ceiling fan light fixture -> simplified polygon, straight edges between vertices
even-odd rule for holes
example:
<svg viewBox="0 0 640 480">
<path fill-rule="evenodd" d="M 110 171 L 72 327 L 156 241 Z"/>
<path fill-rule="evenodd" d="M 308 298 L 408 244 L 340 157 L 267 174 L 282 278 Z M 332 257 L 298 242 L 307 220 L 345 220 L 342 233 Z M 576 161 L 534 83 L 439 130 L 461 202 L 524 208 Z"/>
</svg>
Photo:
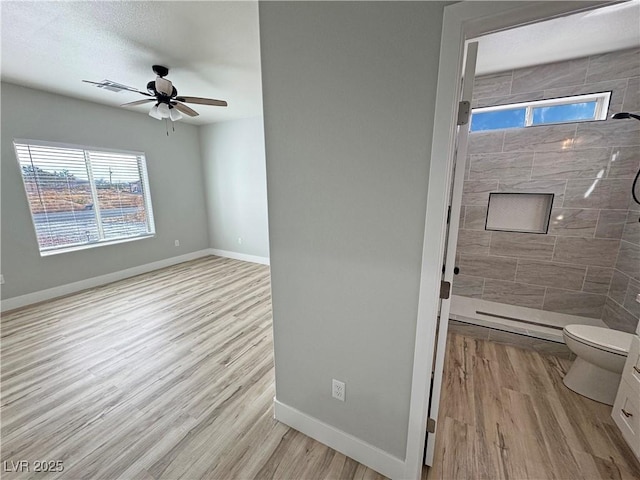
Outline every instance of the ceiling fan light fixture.
<svg viewBox="0 0 640 480">
<path fill-rule="evenodd" d="M 182 113 L 178 111 L 175 107 L 171 107 L 169 112 L 171 121 L 177 121 L 183 118 L 183 117 Z"/>
<path fill-rule="evenodd" d="M 161 118 L 169 118 L 170 116 L 169 106 L 165 103 L 160 103 L 157 108 L 158 108 L 158 112 L 161 116 Z"/>
<path fill-rule="evenodd" d="M 159 109 L 158 105 L 154 105 L 149 112 L 149 116 L 150 116 L 153 118 L 160 120 L 163 118 L 160 112 L 159 113 Z"/>
</svg>

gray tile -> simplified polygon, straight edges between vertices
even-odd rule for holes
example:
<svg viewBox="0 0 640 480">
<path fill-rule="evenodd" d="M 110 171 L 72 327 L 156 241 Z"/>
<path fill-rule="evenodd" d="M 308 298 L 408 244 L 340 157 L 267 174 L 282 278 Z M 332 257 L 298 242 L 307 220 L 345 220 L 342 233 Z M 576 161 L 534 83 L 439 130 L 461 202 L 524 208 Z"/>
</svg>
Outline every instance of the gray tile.
<svg viewBox="0 0 640 480">
<path fill-rule="evenodd" d="M 609 291 L 614 269 L 612 268 L 589 266 L 587 269 L 587 273 L 582 290 L 585 292 L 598 294 L 607 295 Z"/>
<path fill-rule="evenodd" d="M 559 124 L 504 130 L 504 140 L 503 151 L 558 151 L 573 147 L 576 133 L 576 124 Z M 607 145 L 604 142 L 597 146 Z"/>
<path fill-rule="evenodd" d="M 599 210 L 593 209 L 555 208 L 553 208 L 551 214 L 549 228 L 549 235 L 569 236 L 593 237 L 595 232 L 599 214 Z"/>
<path fill-rule="evenodd" d="M 628 242 L 636 245 L 640 245 L 640 212 L 630 210 L 627 215 L 627 219 L 623 233 L 622 239 Z"/>
<path fill-rule="evenodd" d="M 487 206 L 475 206 L 469 205 L 465 207 L 465 229 L 484 230 L 485 228 L 487 212 Z M 488 196 L 487 199 L 488 202 Z"/>
<path fill-rule="evenodd" d="M 586 273 L 586 267 L 572 264 L 562 264 L 532 260 L 519 259 L 518 263 L 516 277 L 516 282 L 531 284 L 535 285 L 568 289 L 578 291 L 582 289 Z"/>
<path fill-rule="evenodd" d="M 481 256 L 461 255 L 458 265 L 462 274 L 481 277 L 508 280 L 514 280 L 516 268 L 517 259 L 513 258 L 489 256 Z"/>
<path fill-rule="evenodd" d="M 600 147 L 608 145 L 619 146 L 635 146 L 640 145 L 640 122 L 627 119 L 618 120 L 609 118 L 603 121 L 594 121 L 577 123 L 577 130 L 575 135 L 575 139 L 573 144 L 575 148 L 585 148 Z M 506 144 L 507 140 L 505 137 L 505 146 L 504 150 L 508 151 Z"/>
<path fill-rule="evenodd" d="M 479 76 L 474 79 L 473 95 L 474 99 L 489 97 L 504 96 L 509 95 L 511 92 L 512 70 L 511 71 L 503 72 Z"/>
<path fill-rule="evenodd" d="M 470 156 L 470 164 L 469 179 L 474 180 L 499 179 L 529 179 L 533 162 L 533 153 L 509 152 L 511 153 L 505 153 L 478 154 Z"/>
<path fill-rule="evenodd" d="M 607 177 L 610 178 L 634 178 L 637 172 L 640 168 L 640 148 L 635 146 L 631 147 L 613 147 Z"/>
<path fill-rule="evenodd" d="M 610 298 L 607 298 L 602 315 L 602 319 L 610 328 L 630 333 L 634 333 L 638 323 L 638 319 L 625 309 Z"/>
<path fill-rule="evenodd" d="M 538 309 L 542 308 L 545 290 L 545 287 L 524 284 L 492 279 L 488 279 L 485 281 L 482 299 L 484 300 L 497 302 L 501 303 Z"/>
<path fill-rule="evenodd" d="M 606 172 L 610 157 L 610 148 L 597 148 L 581 150 L 576 149 L 553 152 L 536 152 L 534 157 L 533 166 L 531 173 L 531 178 L 538 179 L 563 179 L 586 178 L 596 178 L 600 172 Z"/>
<path fill-rule="evenodd" d="M 489 195 L 490 192 L 494 192 L 498 190 L 498 181 L 490 180 L 470 180 L 464 182 L 462 200 L 462 205 L 468 206 L 471 205 L 478 205 L 486 207 L 488 205 Z"/>
<path fill-rule="evenodd" d="M 530 180 L 526 181 L 512 180 L 504 180 L 499 182 L 498 191 L 512 193 L 554 193 L 553 207 L 559 207 L 563 205 L 564 194 L 567 180 Z"/>
<path fill-rule="evenodd" d="M 589 58 L 581 58 L 579 59 L 534 66 L 515 70 L 513 74 L 512 93 L 517 93 L 584 84 L 589 64 Z"/>
<path fill-rule="evenodd" d="M 555 236 L 540 234 L 501 232 L 494 231 L 491 235 L 490 252 L 491 255 L 525 258 L 546 259 L 552 259 L 555 242 Z"/>
<path fill-rule="evenodd" d="M 606 209 L 611 210 L 624 210 L 628 209 L 631 199 L 631 179 L 604 178 L 600 179 L 568 180 L 563 205 L 564 207 Z"/>
<path fill-rule="evenodd" d="M 547 288 L 545 296 L 543 310 L 548 311 L 599 319 L 601 318 L 606 299 L 606 296 L 558 289 Z"/>
<path fill-rule="evenodd" d="M 617 111 L 622 107 L 624 99 L 625 92 L 627 88 L 627 79 L 621 79 L 617 80 L 610 80 L 590 83 L 580 86 L 565 87 L 553 89 L 548 89 L 544 91 L 544 98 L 554 98 L 610 91 L 612 92 L 609 105 L 609 110 Z"/>
<path fill-rule="evenodd" d="M 489 153 L 502 152 L 505 131 L 501 130 L 499 131 L 477 132 L 470 133 L 468 138 L 467 153 L 472 154 Z"/>
<path fill-rule="evenodd" d="M 626 310 L 632 314 L 635 318 L 640 319 L 640 303 L 636 302 L 636 297 L 640 292 L 640 282 L 635 281 L 631 280 L 628 286 L 623 306 Z"/>
<path fill-rule="evenodd" d="M 467 229 L 458 231 L 457 251 L 461 254 L 482 255 L 489 255 L 489 247 L 491 239 L 491 232 L 475 230 L 465 230 Z"/>
<path fill-rule="evenodd" d="M 484 278 L 478 277 L 474 277 L 460 274 L 454 276 L 452 286 L 453 294 L 473 298 L 481 298 L 484 284 Z"/>
<path fill-rule="evenodd" d="M 581 238 L 577 237 L 557 237 L 553 261 L 581 265 L 589 265 L 605 267 L 613 267 L 615 264 L 620 241 L 611 239 Z"/>
<path fill-rule="evenodd" d="M 527 102 L 545 99 L 544 91 L 539 91 L 510 95 L 493 97 L 479 98 L 472 102 L 472 108 L 484 107 L 489 106 L 506 105 L 516 103 Z M 475 91 L 474 96 L 475 98 Z"/>
<path fill-rule="evenodd" d="M 640 109 L 640 77 L 634 77 L 628 79 L 628 85 L 625 94 L 624 98 L 624 102 L 620 110 L 630 112 L 638 112 Z"/>
<path fill-rule="evenodd" d="M 598 223 L 595 234 L 595 238 L 604 238 L 621 239 L 627 218 L 627 210 L 603 210 L 600 210 L 600 212 Z"/>
<path fill-rule="evenodd" d="M 640 246 L 621 240 L 619 252 L 616 264 L 616 268 L 629 276 L 636 281 L 640 281 Z"/>
<path fill-rule="evenodd" d="M 621 306 L 624 302 L 630 280 L 629 276 L 625 274 L 618 270 L 614 270 L 608 295 L 611 298 Z"/>
<path fill-rule="evenodd" d="M 598 55 L 591 55 L 586 78 L 586 83 L 596 82 L 606 80 L 626 78 L 640 75 L 640 49 L 636 48 L 611 52 Z"/>
</svg>

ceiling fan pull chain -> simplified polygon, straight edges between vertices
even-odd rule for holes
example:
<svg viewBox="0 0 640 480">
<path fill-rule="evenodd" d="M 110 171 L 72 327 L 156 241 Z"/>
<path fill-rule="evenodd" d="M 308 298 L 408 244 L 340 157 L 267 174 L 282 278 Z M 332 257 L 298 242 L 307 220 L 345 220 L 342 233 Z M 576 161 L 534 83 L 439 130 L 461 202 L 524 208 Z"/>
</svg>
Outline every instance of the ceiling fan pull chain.
<svg viewBox="0 0 640 480">
<path fill-rule="evenodd" d="M 168 125 L 168 121 L 169 120 L 165 119 L 166 135 L 169 136 Z"/>
</svg>

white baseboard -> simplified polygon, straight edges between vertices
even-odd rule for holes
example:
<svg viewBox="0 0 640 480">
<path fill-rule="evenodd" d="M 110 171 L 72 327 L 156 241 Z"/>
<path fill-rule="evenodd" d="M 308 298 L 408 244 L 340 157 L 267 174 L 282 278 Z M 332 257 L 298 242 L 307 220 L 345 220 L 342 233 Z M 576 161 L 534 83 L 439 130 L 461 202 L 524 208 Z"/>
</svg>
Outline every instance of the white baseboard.
<svg viewBox="0 0 640 480">
<path fill-rule="evenodd" d="M 493 328 L 497 327 L 504 330 L 555 341 L 562 341 L 562 328 L 567 325 L 574 324 L 589 325 L 608 328 L 602 320 L 517 306 L 474 298 L 452 295 L 450 311 L 451 318 L 462 317 L 473 320 L 474 324 Z"/>
<path fill-rule="evenodd" d="M 266 265 L 270 265 L 270 260 L 268 257 L 264 257 L 246 254 L 223 250 L 215 249 L 209 249 L 210 254 L 228 258 Z"/>
<path fill-rule="evenodd" d="M 276 420 L 281 422 L 330 447 L 389 478 L 399 479 L 404 477 L 405 465 L 404 461 L 382 450 L 315 418 L 309 416 L 293 408 L 274 399 L 274 411 Z"/>
<path fill-rule="evenodd" d="M 23 307 L 32 304 L 63 296 L 110 283 L 134 276 L 181 263 L 214 254 L 208 249 L 198 251 L 165 259 L 115 272 L 90 278 L 83 280 L 35 292 L 2 300 L 0 303 L 0 311 L 7 311 Z"/>
</svg>

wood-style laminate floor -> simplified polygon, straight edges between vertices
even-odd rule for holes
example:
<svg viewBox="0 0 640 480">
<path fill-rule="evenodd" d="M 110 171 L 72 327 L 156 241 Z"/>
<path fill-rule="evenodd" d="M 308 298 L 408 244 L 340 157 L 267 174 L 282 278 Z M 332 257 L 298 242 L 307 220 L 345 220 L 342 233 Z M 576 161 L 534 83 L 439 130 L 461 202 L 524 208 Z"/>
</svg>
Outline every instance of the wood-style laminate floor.
<svg viewBox="0 0 640 480">
<path fill-rule="evenodd" d="M 1 402 L 2 478 L 121 479 L 143 480 L 166 479 L 382 479 L 381 475 L 272 419 L 273 377 L 269 267 L 216 257 L 207 257 L 3 315 L 1 335 Z M 595 479 L 640 478 L 640 470 L 608 416 L 608 408 L 565 390 L 560 380 L 570 361 L 451 333 L 449 337 L 435 465 L 422 476 L 429 479 Z M 35 461 L 63 461 L 63 472 L 34 473 Z M 30 471 L 7 472 L 23 468 L 27 460 Z"/>
<path fill-rule="evenodd" d="M 273 420 L 274 379 L 269 269 L 265 266 L 216 257 L 207 257 L 3 315 L 1 334 L 1 456 L 4 480 L 30 478 L 93 479 L 302 479 L 307 478 L 382 479 L 376 472 Z M 37 461 L 61 461 L 65 470 L 46 474 L 34 471 Z M 25 468 L 19 461 L 28 461 L 29 472 L 7 472 Z"/>
<path fill-rule="evenodd" d="M 444 479 L 529 480 L 554 479 L 563 480 L 640 479 L 640 467 L 610 416 L 611 407 L 592 401 L 567 389 L 561 381 L 573 360 L 539 353 L 535 348 L 526 349 L 507 344 L 511 342 L 503 333 L 499 343 L 449 332 L 448 338 L 434 467 L 424 476 L 429 480 Z"/>
</svg>

